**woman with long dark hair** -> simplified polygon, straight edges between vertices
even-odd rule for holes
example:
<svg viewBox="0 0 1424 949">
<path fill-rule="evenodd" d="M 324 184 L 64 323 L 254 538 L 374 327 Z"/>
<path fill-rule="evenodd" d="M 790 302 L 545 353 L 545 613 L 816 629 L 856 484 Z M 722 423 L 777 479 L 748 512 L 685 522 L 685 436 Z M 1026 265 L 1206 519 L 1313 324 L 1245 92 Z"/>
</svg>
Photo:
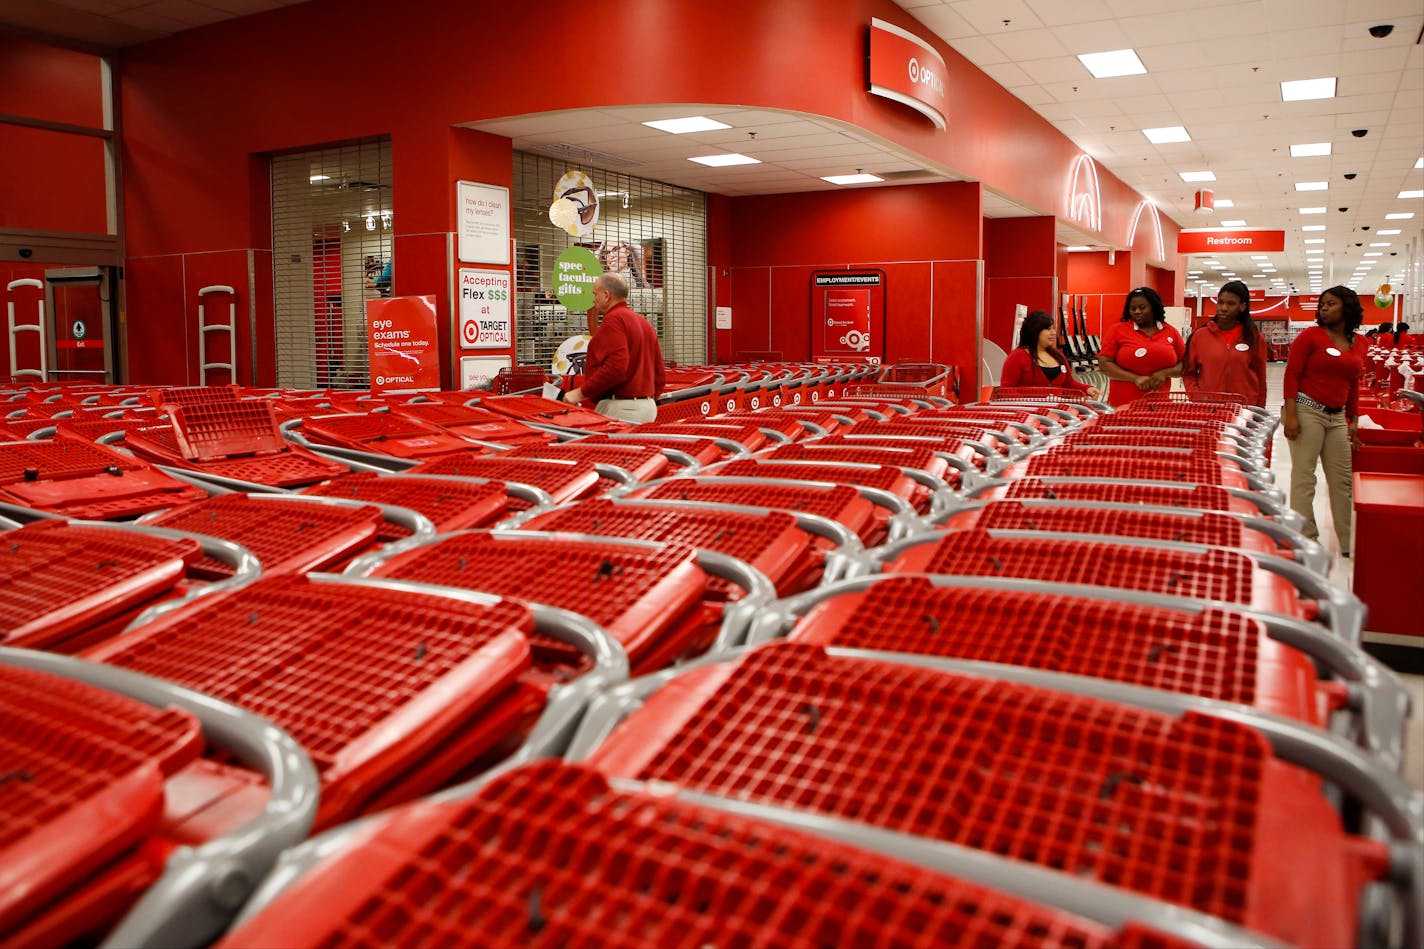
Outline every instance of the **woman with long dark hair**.
<svg viewBox="0 0 1424 949">
<path fill-rule="evenodd" d="M 1345 286 L 1335 286 L 1320 294 L 1315 325 L 1302 331 L 1292 343 L 1284 377 L 1283 433 L 1289 442 L 1292 465 L 1290 504 L 1305 520 L 1304 534 L 1314 540 L 1319 536 L 1313 508 L 1317 463 L 1324 469 L 1332 516 L 1342 556 L 1350 556 L 1353 502 L 1351 449 L 1358 418 L 1358 388 L 1369 343 L 1355 332 L 1363 321 L 1363 309 L 1357 294 Z"/>
<path fill-rule="evenodd" d="M 1235 394 L 1248 404 L 1264 407 L 1266 392 L 1266 364 L 1265 341 L 1251 317 L 1249 288 L 1241 281 L 1232 279 L 1218 291 L 1214 318 L 1187 338 L 1182 373 L 1185 388 L 1190 396 L 1200 392 L 1221 392 Z"/>
<path fill-rule="evenodd" d="M 1099 357 L 1099 368 L 1111 381 L 1107 400 L 1112 406 L 1120 406 L 1134 401 L 1144 393 L 1170 386 L 1170 379 L 1180 376 L 1184 345 L 1180 334 L 1165 322 L 1165 307 L 1159 294 L 1153 288 L 1141 287 L 1131 291 L 1125 303 L 1121 321 L 1105 330 Z"/>
<path fill-rule="evenodd" d="M 1004 387 L 1054 387 L 1083 393 L 1094 399 L 1101 396 L 1097 388 L 1080 382 L 1074 378 L 1069 361 L 1056 344 L 1056 333 L 1052 316 L 1045 311 L 1035 310 L 1027 315 L 1020 329 L 1018 345 L 1006 359 L 1001 372 L 1000 385 Z"/>
</svg>

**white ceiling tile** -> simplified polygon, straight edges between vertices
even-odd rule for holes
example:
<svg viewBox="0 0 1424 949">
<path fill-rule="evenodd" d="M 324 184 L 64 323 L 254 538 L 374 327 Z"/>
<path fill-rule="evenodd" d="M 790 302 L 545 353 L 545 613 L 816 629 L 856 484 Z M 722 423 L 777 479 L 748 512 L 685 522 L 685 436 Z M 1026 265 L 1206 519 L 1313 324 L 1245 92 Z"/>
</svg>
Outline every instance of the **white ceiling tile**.
<svg viewBox="0 0 1424 949">
<path fill-rule="evenodd" d="M 951 39 L 948 44 L 972 63 L 981 67 L 988 64 L 1007 62 L 1008 58 L 989 40 L 980 36 Z"/>
<path fill-rule="evenodd" d="M 941 38 L 946 40 L 977 35 L 977 30 L 951 7 L 947 5 L 939 5 L 931 7 L 920 7 L 912 10 L 913 16 Z"/>
<path fill-rule="evenodd" d="M 1083 53 L 1113 49 L 1134 48 L 1138 40 L 1112 20 L 1102 20 L 1068 25 L 1055 26 L 1052 32 L 1069 54 L 1075 55 Z"/>
<path fill-rule="evenodd" d="M 1069 49 L 1056 39 L 1052 31 L 1045 29 L 1036 29 L 1001 33 L 992 37 L 992 41 L 1010 61 L 1072 56 Z"/>
<path fill-rule="evenodd" d="M 953 4 L 954 9 L 982 34 L 993 37 L 1010 30 L 1036 29 L 1042 27 L 1042 23 L 1023 0 L 961 0 Z M 1005 19 L 1009 21 L 1008 25 L 1004 24 Z"/>
<path fill-rule="evenodd" d="M 1066 57 L 1060 57 L 1051 59 L 1031 60 L 1018 63 L 1018 67 L 1035 82 L 1041 84 L 1064 82 L 1078 82 L 1090 79 L 1081 63 L 1076 58 Z"/>
<path fill-rule="evenodd" d="M 1337 2 L 1300 2 L 1300 0 L 1263 0 L 1266 13 L 1273 24 L 1286 24 L 1293 28 L 1334 25 L 1343 25 L 1346 21 L 1346 13 L 1344 5 Z"/>
<path fill-rule="evenodd" d="M 1113 12 L 1104 0 L 1076 0 L 1072 3 L 1065 3 L 1060 0 L 1027 0 L 1028 5 L 1045 25 L 1057 27 L 1072 24 L 1080 24 L 1095 21 L 1111 21 Z"/>
<path fill-rule="evenodd" d="M 1270 39 L 1270 45 L 1277 58 L 1290 58 L 1306 56 L 1341 54 L 1344 40 L 1343 31 L 1337 26 L 1331 26 L 1284 30 L 1273 32 Z"/>
<path fill-rule="evenodd" d="M 1013 90 L 1014 94 L 1027 104 L 1035 106 L 1056 101 L 1042 86 L 1038 85 L 1017 87 Z"/>
<path fill-rule="evenodd" d="M 1037 81 L 1017 65 L 1011 62 L 991 64 L 980 67 L 987 75 L 1000 85 L 1007 89 L 1013 90 L 1018 87 L 1036 85 Z"/>
<path fill-rule="evenodd" d="M 1189 72 L 1200 78 L 1200 85 L 1214 84 L 1210 69 L 1203 66 L 1210 61 L 1209 44 L 1188 41 L 1169 43 L 1137 48 L 1139 57 L 1147 67 L 1151 75 L 1159 76 L 1165 73 Z"/>
</svg>

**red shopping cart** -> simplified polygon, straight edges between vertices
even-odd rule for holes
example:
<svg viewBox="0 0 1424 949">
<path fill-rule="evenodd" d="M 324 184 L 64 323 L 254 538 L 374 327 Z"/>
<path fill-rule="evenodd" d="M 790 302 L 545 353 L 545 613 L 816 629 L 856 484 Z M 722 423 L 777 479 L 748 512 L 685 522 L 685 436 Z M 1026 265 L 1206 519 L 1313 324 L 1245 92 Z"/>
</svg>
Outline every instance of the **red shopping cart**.
<svg viewBox="0 0 1424 949">
<path fill-rule="evenodd" d="M 158 510 L 203 497 L 205 492 L 171 477 L 143 461 L 63 432 L 43 441 L 0 442 L 0 500 L 29 508 L 92 520 L 120 519 Z"/>
<path fill-rule="evenodd" d="M 408 470 L 411 475 L 436 475 L 504 481 L 533 486 L 545 492 L 556 503 L 562 503 L 591 495 L 599 489 L 600 475 L 592 462 L 572 459 L 511 458 L 507 452 L 496 455 L 463 454 L 446 456 L 425 462 Z"/>
</svg>

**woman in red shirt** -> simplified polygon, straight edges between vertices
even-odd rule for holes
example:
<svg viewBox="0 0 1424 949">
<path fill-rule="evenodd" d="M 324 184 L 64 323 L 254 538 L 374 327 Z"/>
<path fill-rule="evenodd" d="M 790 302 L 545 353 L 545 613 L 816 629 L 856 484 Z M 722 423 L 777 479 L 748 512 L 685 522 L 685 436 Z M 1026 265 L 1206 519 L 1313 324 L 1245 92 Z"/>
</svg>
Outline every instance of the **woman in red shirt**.
<svg viewBox="0 0 1424 949">
<path fill-rule="evenodd" d="M 1234 280 L 1224 285 L 1217 295 L 1214 319 L 1199 329 L 1187 340 L 1182 375 L 1186 391 L 1195 398 L 1198 392 L 1220 392 L 1234 394 L 1248 404 L 1264 407 L 1266 391 L 1265 341 L 1251 318 L 1249 290 L 1242 281 Z"/>
<path fill-rule="evenodd" d="M 1068 361 L 1057 345 L 1053 318 L 1046 311 L 1036 310 L 1027 315 L 1021 327 L 1017 347 L 1006 359 L 1002 368 L 1000 385 L 1004 387 L 1054 387 L 1083 393 L 1093 399 L 1099 398 L 1100 392 L 1096 387 L 1084 384 L 1075 379 Z"/>
<path fill-rule="evenodd" d="M 1108 396 L 1110 405 L 1119 406 L 1134 401 L 1144 393 L 1170 385 L 1170 379 L 1181 375 L 1184 344 L 1176 330 L 1166 324 L 1164 304 L 1155 289 L 1144 287 L 1131 291 L 1125 304 L 1121 321 L 1105 331 L 1099 358 L 1099 368 L 1111 380 Z"/>
<path fill-rule="evenodd" d="M 1284 379 L 1283 432 L 1289 443 L 1292 465 L 1290 504 L 1305 520 L 1304 534 L 1314 540 L 1319 536 L 1314 514 L 1315 473 L 1317 462 L 1324 468 L 1332 515 L 1342 557 L 1350 557 L 1353 501 L 1351 453 L 1358 413 L 1358 385 L 1369 343 L 1355 332 L 1363 320 L 1363 308 L 1355 291 L 1338 285 L 1323 292 L 1319 298 L 1316 325 L 1301 332 L 1292 343 Z"/>
</svg>

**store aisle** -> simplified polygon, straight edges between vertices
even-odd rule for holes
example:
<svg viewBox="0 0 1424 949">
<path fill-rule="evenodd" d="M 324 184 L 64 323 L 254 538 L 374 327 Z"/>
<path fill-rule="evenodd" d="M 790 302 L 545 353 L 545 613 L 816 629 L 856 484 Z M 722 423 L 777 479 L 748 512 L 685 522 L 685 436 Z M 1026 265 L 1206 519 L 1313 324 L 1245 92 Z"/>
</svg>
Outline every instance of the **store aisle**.
<svg viewBox="0 0 1424 949">
<path fill-rule="evenodd" d="M 1401 673 L 1410 691 L 1413 703 L 1413 712 L 1405 745 L 1406 751 L 1405 775 L 1413 787 L 1424 788 L 1424 675 Z M 1335 556 L 1329 580 L 1346 591 L 1352 588 L 1354 561 L 1338 557 L 1341 546 L 1335 535 L 1322 473 L 1318 472 L 1315 505 L 1316 522 L 1321 531 L 1320 542 Z M 1288 494 L 1290 479 L 1290 460 L 1287 441 L 1278 427 L 1274 436 L 1271 467 L 1278 487 Z M 1267 366 L 1268 407 L 1279 413 L 1283 395 L 1284 363 L 1272 363 Z M 1411 666 L 1416 669 L 1424 664 L 1424 639 L 1419 639 L 1420 646 L 1404 646 L 1379 655 L 1383 662 L 1395 662 L 1401 654 L 1414 657 Z M 1370 633 L 1367 628 L 1365 639 L 1366 645 L 1377 644 L 1401 647 L 1402 637 Z"/>
</svg>

